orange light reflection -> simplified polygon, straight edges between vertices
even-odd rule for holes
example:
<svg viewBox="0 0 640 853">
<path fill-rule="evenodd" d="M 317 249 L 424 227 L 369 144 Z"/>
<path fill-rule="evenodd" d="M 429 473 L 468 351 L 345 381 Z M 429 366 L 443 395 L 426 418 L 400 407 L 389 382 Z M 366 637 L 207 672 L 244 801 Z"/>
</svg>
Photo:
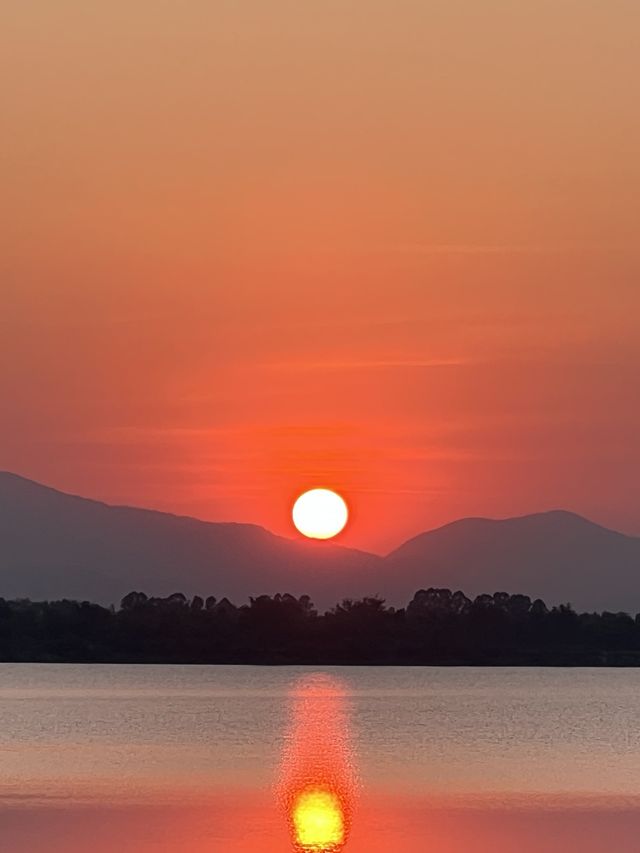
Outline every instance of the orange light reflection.
<svg viewBox="0 0 640 853">
<path fill-rule="evenodd" d="M 280 772 L 279 792 L 289 826 L 294 851 L 301 853 L 337 853 L 343 849 L 349 837 L 356 786 L 349 730 L 349 715 L 345 688 L 335 678 L 319 674 L 303 677 L 291 692 L 291 719 Z"/>
</svg>

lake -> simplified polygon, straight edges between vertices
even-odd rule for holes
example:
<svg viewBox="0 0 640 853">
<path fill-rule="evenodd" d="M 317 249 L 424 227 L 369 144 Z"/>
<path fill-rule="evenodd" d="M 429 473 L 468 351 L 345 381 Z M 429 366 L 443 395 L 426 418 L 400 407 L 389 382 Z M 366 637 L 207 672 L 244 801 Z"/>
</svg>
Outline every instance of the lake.
<svg viewBox="0 0 640 853">
<path fill-rule="evenodd" d="M 231 667 L 25 665 L 0 664 L 0 846 L 9 853 L 148 853 L 152 851 L 248 853 L 283 853 L 297 849 L 356 853 L 484 851 L 636 851 L 640 832 L 640 669 L 377 668 Z"/>
</svg>

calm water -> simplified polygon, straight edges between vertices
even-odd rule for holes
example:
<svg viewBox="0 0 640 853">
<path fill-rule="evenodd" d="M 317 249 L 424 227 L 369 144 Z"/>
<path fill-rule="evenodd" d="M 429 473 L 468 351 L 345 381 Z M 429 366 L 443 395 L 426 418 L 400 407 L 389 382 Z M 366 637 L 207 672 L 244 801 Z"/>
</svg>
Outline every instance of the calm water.
<svg viewBox="0 0 640 853">
<path fill-rule="evenodd" d="M 348 791 L 347 851 L 493 851 L 640 850 L 640 670 L 339 668 L 318 675 L 306 668 L 0 665 L 0 847 L 9 853 L 137 851 L 285 853 L 293 849 L 283 790 L 304 773 L 326 774 Z"/>
</svg>

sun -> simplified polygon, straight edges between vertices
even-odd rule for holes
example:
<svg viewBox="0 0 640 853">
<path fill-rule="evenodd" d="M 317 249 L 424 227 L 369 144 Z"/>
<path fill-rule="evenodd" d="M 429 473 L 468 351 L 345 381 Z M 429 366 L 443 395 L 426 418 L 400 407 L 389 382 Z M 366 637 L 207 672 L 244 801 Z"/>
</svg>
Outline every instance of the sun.
<svg viewBox="0 0 640 853">
<path fill-rule="evenodd" d="M 342 497 L 332 490 L 321 488 L 316 488 L 302 494 L 296 501 L 293 507 L 292 515 L 294 524 L 298 531 L 308 538 L 327 540 L 334 537 L 342 531 L 348 520 L 348 506 Z"/>
</svg>

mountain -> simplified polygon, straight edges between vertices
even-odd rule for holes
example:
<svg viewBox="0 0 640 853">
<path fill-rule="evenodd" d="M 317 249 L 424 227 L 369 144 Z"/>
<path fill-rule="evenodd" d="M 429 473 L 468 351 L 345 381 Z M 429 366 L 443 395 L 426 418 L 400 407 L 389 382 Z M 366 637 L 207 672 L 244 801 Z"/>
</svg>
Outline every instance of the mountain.
<svg viewBox="0 0 640 853">
<path fill-rule="evenodd" d="M 296 595 L 308 593 L 320 608 L 330 606 L 343 597 L 382 594 L 391 604 L 404 605 L 418 589 L 432 586 L 463 590 L 468 596 L 499 591 L 526 593 L 552 604 L 569 601 L 579 609 L 640 611 L 640 539 L 614 532 L 569 512 L 557 511 L 504 520 L 464 519 L 413 538 L 384 558 L 322 542 L 291 540 L 277 536 L 256 525 L 208 522 L 150 510 L 110 505 L 63 493 L 10 473 L 0 472 L 0 597 L 41 599 L 67 597 L 115 604 L 132 588 L 161 596 L 176 593 L 225 596 L 239 603 L 262 593 L 289 592 Z"/>
<path fill-rule="evenodd" d="M 63 493 L 7 472 L 0 472 L 0 596 L 5 598 L 24 597 L 39 599 L 68 597 L 115 604 L 133 588 L 161 597 L 179 591 L 189 594 L 225 596 L 239 603 L 261 593 L 289 592 L 295 595 L 309 593 L 319 605 L 330 606 L 336 602 L 336 591 L 356 596 L 366 584 L 367 571 L 381 559 L 373 555 L 321 542 L 288 540 L 252 524 L 212 523 L 156 511 L 111 505 Z"/>
<path fill-rule="evenodd" d="M 387 556 L 384 562 L 384 576 L 394 578 L 394 593 L 405 599 L 418 587 L 441 586 L 462 590 L 469 596 L 497 591 L 522 592 L 550 603 L 571 602 L 578 610 L 640 611 L 640 539 L 609 530 L 570 512 L 553 511 L 517 518 L 494 520 L 479 518 L 464 519 L 415 537 Z"/>
</svg>

